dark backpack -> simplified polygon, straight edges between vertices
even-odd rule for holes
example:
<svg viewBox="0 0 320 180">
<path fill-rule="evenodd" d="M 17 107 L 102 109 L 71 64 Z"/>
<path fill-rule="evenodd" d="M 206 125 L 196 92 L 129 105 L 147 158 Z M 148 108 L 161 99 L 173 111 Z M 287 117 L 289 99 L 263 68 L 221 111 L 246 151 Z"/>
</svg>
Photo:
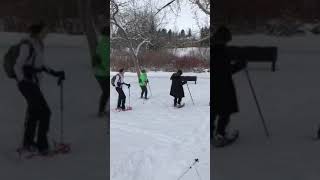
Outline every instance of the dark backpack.
<svg viewBox="0 0 320 180">
<path fill-rule="evenodd" d="M 122 77 L 118 74 L 117 74 L 113 76 L 111 80 L 111 81 L 112 86 L 116 86 L 115 85 L 116 76 L 119 76 L 120 79 Z"/>
<path fill-rule="evenodd" d="M 3 65 L 4 70 L 8 77 L 15 80 L 16 76 L 14 68 L 15 65 L 20 52 L 20 48 L 22 44 L 27 44 L 30 48 L 29 55 L 27 59 L 28 60 L 32 57 L 34 50 L 34 49 L 30 41 L 26 40 L 24 40 L 19 43 L 15 45 L 12 45 L 8 50 L 4 56 Z"/>
</svg>

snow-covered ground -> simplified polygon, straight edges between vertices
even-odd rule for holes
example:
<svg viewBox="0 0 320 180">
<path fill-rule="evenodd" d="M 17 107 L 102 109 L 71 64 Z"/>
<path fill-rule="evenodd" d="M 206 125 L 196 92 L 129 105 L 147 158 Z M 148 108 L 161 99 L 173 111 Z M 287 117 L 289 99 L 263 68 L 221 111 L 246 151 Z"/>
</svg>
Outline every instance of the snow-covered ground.
<svg viewBox="0 0 320 180">
<path fill-rule="evenodd" d="M 111 169 L 111 180 L 177 180 L 194 161 L 198 157 L 200 162 L 196 165 L 196 169 L 191 170 L 180 180 L 196 180 L 199 178 L 196 171 L 197 170 L 202 180 L 209 180 L 210 176 L 209 172 L 210 168 L 209 123 L 210 118 L 208 105 L 210 93 L 209 91 L 210 85 L 209 73 L 204 73 L 200 74 L 186 73 L 183 75 L 194 75 L 198 76 L 198 80 L 197 84 L 188 84 L 196 105 L 193 105 L 186 86 L 184 87 L 186 96 L 183 100 L 186 104 L 184 108 L 178 109 L 173 108 L 173 99 L 169 94 L 171 84 L 170 77 L 172 73 L 160 72 L 150 72 L 148 75 L 151 87 L 152 95 L 148 101 L 140 99 L 140 94 L 141 90 L 138 84 L 136 74 L 130 73 L 125 73 L 125 82 L 132 84 L 130 95 L 130 103 L 133 108 L 133 111 L 121 112 L 115 112 L 117 97 L 117 93 L 113 87 L 111 90 Z M 127 88 L 124 89 L 127 96 L 127 105 L 129 102 L 129 93 Z"/>
<path fill-rule="evenodd" d="M 231 127 L 240 129 L 240 138 L 235 144 L 226 148 L 211 150 L 211 158 L 212 162 L 211 171 L 211 175 L 214 180 L 254 179 L 265 180 L 269 180 L 273 179 L 280 180 L 288 179 L 293 180 L 318 180 L 320 176 L 319 166 L 319 162 L 320 143 L 312 140 L 316 130 L 317 125 L 320 121 L 319 109 L 320 103 L 320 84 L 319 80 L 320 74 L 320 55 L 319 36 L 312 36 L 285 38 L 274 38 L 262 35 L 234 37 L 232 44 L 241 45 L 275 45 L 279 47 L 278 70 L 274 73 L 270 71 L 270 66 L 263 64 L 249 64 L 250 74 L 264 114 L 268 125 L 271 131 L 271 139 L 267 140 L 265 136 L 259 116 L 245 75 L 242 71 L 234 77 L 239 99 L 240 113 L 232 116 Z"/>
<path fill-rule="evenodd" d="M 108 161 L 107 156 L 109 149 L 107 146 L 106 123 L 105 119 L 96 118 L 99 97 L 101 92 L 99 87 L 91 71 L 88 51 L 84 37 L 71 37 L 63 35 L 54 35 L 50 34 L 46 43 L 47 48 L 46 53 L 47 63 L 52 67 L 58 69 L 65 69 L 67 77 L 65 83 L 65 135 L 66 141 L 71 143 L 72 153 L 65 155 L 60 155 L 53 158 L 45 159 L 38 158 L 31 160 L 20 161 L 14 150 L 21 144 L 23 124 L 26 105 L 22 96 L 18 90 L 14 81 L 7 79 L 1 65 L 0 72 L 0 80 L 1 84 L 0 93 L 0 162 L 1 169 L 0 180 L 22 179 L 71 180 L 71 179 L 84 180 L 94 179 L 95 180 L 107 180 Z M 50 137 L 57 139 L 59 134 L 59 89 L 54 78 L 45 76 L 43 87 L 45 95 L 52 110 Z M 18 41 L 22 34 L 10 33 L 0 33 L 0 58 L 10 45 Z"/>
</svg>

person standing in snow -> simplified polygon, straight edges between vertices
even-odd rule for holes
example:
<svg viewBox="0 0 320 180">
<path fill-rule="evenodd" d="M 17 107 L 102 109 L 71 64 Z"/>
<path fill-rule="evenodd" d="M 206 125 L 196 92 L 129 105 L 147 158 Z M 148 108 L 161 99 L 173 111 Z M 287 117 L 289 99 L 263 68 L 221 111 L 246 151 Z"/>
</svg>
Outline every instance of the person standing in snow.
<svg viewBox="0 0 320 180">
<path fill-rule="evenodd" d="M 46 66 L 44 62 L 44 51 L 45 47 L 43 41 L 47 35 L 48 31 L 45 24 L 39 23 L 40 24 L 35 24 L 30 27 L 30 36 L 21 42 L 26 42 L 20 45 L 19 54 L 14 67 L 18 88 L 25 99 L 27 103 L 27 109 L 25 123 L 25 130 L 23 140 L 23 149 L 27 151 L 38 151 L 45 156 L 49 152 L 49 148 L 47 134 L 49 130 L 49 123 L 51 115 L 51 111 L 43 94 L 40 87 L 42 76 L 42 72 L 45 72 L 58 78 L 58 86 L 65 79 L 65 75 L 64 71 L 55 71 Z M 35 143 L 35 137 L 37 131 L 37 140 Z"/>
<path fill-rule="evenodd" d="M 173 73 L 170 79 L 172 82 L 170 93 L 170 95 L 174 97 L 174 107 L 181 106 L 181 102 L 183 97 L 185 96 L 184 93 L 183 85 L 187 83 L 188 82 L 182 81 L 181 75 L 183 74 L 182 71 L 183 70 L 179 70 L 175 73 Z"/>
<path fill-rule="evenodd" d="M 247 62 L 243 61 L 232 64 L 228 56 L 226 45 L 232 38 L 231 32 L 225 27 L 219 27 L 214 35 L 213 48 L 211 68 L 213 73 L 211 80 L 212 88 L 212 92 L 213 92 L 211 101 L 212 105 L 210 107 L 214 115 L 211 122 L 210 135 L 211 139 L 214 138 L 214 142 L 216 146 L 221 145 L 228 141 L 228 137 L 226 131 L 226 129 L 230 121 L 230 116 L 235 113 L 239 112 L 238 104 L 237 99 L 236 92 L 233 80 L 232 75 L 247 67 Z M 215 132 L 215 123 L 217 123 L 217 128 Z"/>
<path fill-rule="evenodd" d="M 117 110 L 124 110 L 122 111 L 126 110 L 126 105 L 125 107 L 126 100 L 126 96 L 122 89 L 123 85 L 127 85 L 128 89 L 129 87 L 130 89 L 131 85 L 124 82 L 124 69 L 120 69 L 117 75 L 116 74 L 115 83 L 116 92 L 117 91 L 119 96 L 118 97 Z"/>
<path fill-rule="evenodd" d="M 93 67 L 94 69 L 95 77 L 99 84 L 102 91 L 100 98 L 98 113 L 99 118 L 107 115 L 106 106 L 108 99 L 109 101 L 109 97 L 110 91 L 109 93 L 110 88 L 109 81 L 110 77 L 109 64 L 110 44 L 109 40 L 110 32 L 110 28 L 106 26 L 102 29 L 101 36 L 102 36 L 97 46 L 96 51 L 96 56 L 94 59 Z"/>
<path fill-rule="evenodd" d="M 141 100 L 143 97 L 143 95 L 145 99 L 148 99 L 147 95 L 148 93 L 147 87 L 147 83 L 149 83 L 146 72 L 145 70 L 142 70 L 139 77 L 139 84 L 141 88 L 142 92 L 141 93 Z"/>
</svg>

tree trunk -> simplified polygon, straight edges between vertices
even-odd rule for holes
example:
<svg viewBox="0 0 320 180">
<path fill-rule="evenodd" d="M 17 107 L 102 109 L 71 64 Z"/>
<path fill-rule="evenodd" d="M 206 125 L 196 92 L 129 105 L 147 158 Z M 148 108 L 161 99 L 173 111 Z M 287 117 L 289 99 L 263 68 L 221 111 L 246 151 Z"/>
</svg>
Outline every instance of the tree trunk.
<svg viewBox="0 0 320 180">
<path fill-rule="evenodd" d="M 95 56 L 96 50 L 96 49 L 98 42 L 97 34 L 95 29 L 95 25 L 93 19 L 91 4 L 91 1 L 89 0 L 79 0 L 79 15 L 83 25 L 84 32 L 87 38 L 90 52 L 91 57 L 91 61 L 93 61 Z"/>
</svg>

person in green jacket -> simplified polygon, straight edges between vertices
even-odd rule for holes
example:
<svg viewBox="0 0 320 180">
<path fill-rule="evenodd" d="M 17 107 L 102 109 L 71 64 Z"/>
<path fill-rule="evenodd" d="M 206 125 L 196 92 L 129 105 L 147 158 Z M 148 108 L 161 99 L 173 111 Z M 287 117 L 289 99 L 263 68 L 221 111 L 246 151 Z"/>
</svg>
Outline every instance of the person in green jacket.
<svg viewBox="0 0 320 180">
<path fill-rule="evenodd" d="M 148 80 L 147 75 L 145 70 L 142 70 L 139 77 L 139 84 L 142 90 L 141 95 L 141 97 L 142 99 L 144 94 L 144 98 L 147 99 L 149 98 L 147 96 L 148 92 L 147 87 L 147 83 L 149 83 Z"/>
<path fill-rule="evenodd" d="M 96 48 L 96 57 L 93 63 L 93 65 L 95 76 L 101 88 L 102 92 L 102 94 L 100 98 L 99 109 L 98 116 L 102 117 L 107 115 L 106 106 L 106 105 L 109 100 L 109 92 L 110 86 L 109 88 L 110 71 L 109 67 L 110 53 L 110 43 L 109 39 L 110 35 L 110 27 L 107 26 L 102 29 L 101 36 L 102 36 Z"/>
</svg>

